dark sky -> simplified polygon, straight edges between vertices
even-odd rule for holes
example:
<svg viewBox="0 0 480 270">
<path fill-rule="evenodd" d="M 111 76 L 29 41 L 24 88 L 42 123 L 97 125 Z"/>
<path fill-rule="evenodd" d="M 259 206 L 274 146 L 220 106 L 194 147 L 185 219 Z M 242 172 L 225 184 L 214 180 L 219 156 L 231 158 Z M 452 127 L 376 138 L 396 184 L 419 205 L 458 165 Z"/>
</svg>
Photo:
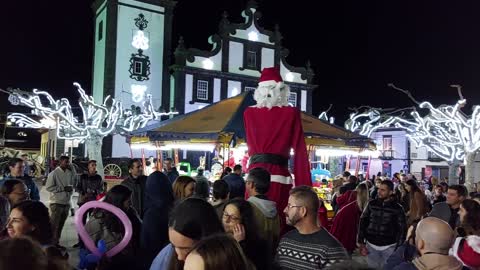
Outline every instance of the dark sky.
<svg viewBox="0 0 480 270">
<path fill-rule="evenodd" d="M 303 66 L 309 58 L 316 73 L 315 83 L 319 86 L 314 95 L 314 114 L 318 113 L 333 103 L 333 113 L 340 121 L 347 117 L 346 107 L 368 104 L 383 107 L 403 107 L 411 105 L 409 99 L 386 86 L 389 81 L 409 90 L 420 100 L 426 99 L 436 103 L 454 103 L 457 99 L 456 91 L 449 87 L 450 84 L 461 84 L 470 105 L 480 103 L 480 0 L 448 1 L 340 1 L 321 1 L 303 0 L 289 1 L 265 0 L 259 1 L 259 10 L 264 14 L 260 24 L 271 31 L 277 22 L 284 37 L 284 46 L 291 51 L 287 60 L 291 65 Z M 92 0 L 52 0 L 46 1 L 26 0 L 22 1 L 1 1 L 0 10 L 1 40 L 0 87 L 14 86 L 30 89 L 35 87 L 51 91 L 58 97 L 69 96 L 77 98 L 72 82 L 77 81 L 90 90 L 92 57 L 93 13 L 90 7 Z M 182 34 L 188 46 L 209 50 L 208 37 L 215 32 L 222 12 L 227 10 L 233 23 L 242 21 L 240 14 L 245 6 L 246 0 L 180 0 L 175 11 L 174 24 L 174 41 Z M 0 111 L 11 110 L 2 105 Z"/>
</svg>

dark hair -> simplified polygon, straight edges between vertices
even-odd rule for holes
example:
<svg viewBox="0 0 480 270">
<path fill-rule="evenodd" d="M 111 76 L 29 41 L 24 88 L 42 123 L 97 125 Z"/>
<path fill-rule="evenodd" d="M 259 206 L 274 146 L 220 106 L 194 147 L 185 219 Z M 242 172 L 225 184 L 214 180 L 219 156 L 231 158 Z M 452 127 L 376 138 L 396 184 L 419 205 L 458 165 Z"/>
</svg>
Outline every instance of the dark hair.
<svg viewBox="0 0 480 270">
<path fill-rule="evenodd" d="M 14 206 L 12 210 L 16 209 L 23 213 L 22 214 L 35 229 L 28 234 L 33 240 L 37 241 L 42 245 L 47 245 L 52 243 L 53 237 L 52 225 L 50 221 L 49 213 L 48 209 L 42 202 L 36 201 L 24 201 Z"/>
<path fill-rule="evenodd" d="M 394 189 L 394 185 L 392 181 L 390 180 L 383 180 L 381 183 L 381 185 L 386 185 L 388 187 L 390 191 L 393 191 Z"/>
<path fill-rule="evenodd" d="M 254 249 L 255 242 L 259 239 L 259 237 L 254 214 L 253 209 L 250 203 L 243 199 L 239 198 L 235 198 L 228 201 L 225 205 L 225 209 L 229 205 L 235 206 L 238 210 L 240 214 L 241 218 L 241 224 L 244 225 L 246 237 L 245 241 L 247 245 L 247 249 Z"/>
<path fill-rule="evenodd" d="M 451 189 L 456 191 L 459 197 L 464 197 L 466 198 L 468 194 L 468 192 L 465 186 L 461 185 L 452 185 L 447 188 L 450 189 Z"/>
<path fill-rule="evenodd" d="M 187 198 L 179 203 L 173 210 L 170 216 L 169 223 L 169 227 L 184 236 L 192 239 L 198 241 L 212 234 L 225 232 L 224 231 L 223 227 L 213 206 L 204 200 L 197 198 Z M 174 253 L 171 257 L 169 265 L 169 269 L 183 269 L 183 262 L 178 261 L 177 257 Z"/>
<path fill-rule="evenodd" d="M 271 176 L 269 172 L 263 168 L 259 167 L 250 170 L 248 176 L 247 181 L 249 181 L 253 182 L 253 186 L 258 194 L 266 194 L 269 190 L 270 185 L 271 181 Z"/>
<path fill-rule="evenodd" d="M 60 162 L 65 160 L 69 160 L 70 158 L 67 156 L 61 156 L 59 160 Z"/>
<path fill-rule="evenodd" d="M 476 193 L 472 198 L 473 199 L 480 199 L 480 193 Z"/>
<path fill-rule="evenodd" d="M 163 160 L 165 161 L 169 161 L 173 163 L 173 159 L 169 157 L 168 157 Z"/>
<path fill-rule="evenodd" d="M 339 194 L 341 195 L 345 193 L 347 190 L 348 192 L 348 187 L 344 186 L 341 186 L 339 190 Z"/>
<path fill-rule="evenodd" d="M 10 167 L 15 167 L 17 163 L 24 163 L 24 160 L 23 160 L 19 158 L 13 158 L 9 160 L 8 165 Z"/>
<path fill-rule="evenodd" d="M 128 163 L 128 169 L 132 169 L 134 165 L 134 163 L 139 162 L 137 163 L 141 163 L 141 160 L 137 158 L 133 158 L 135 159 L 130 159 Z"/>
<path fill-rule="evenodd" d="M 349 180 L 350 183 L 352 183 L 356 184 L 358 182 L 358 178 L 356 176 L 352 175 L 350 175 L 348 180 Z"/>
<path fill-rule="evenodd" d="M 213 195 L 214 199 L 226 199 L 230 191 L 229 188 L 228 183 L 224 180 L 218 180 L 213 183 Z"/>
<path fill-rule="evenodd" d="M 220 270 L 224 269 L 235 270 L 251 270 L 252 266 L 242 251 L 240 246 L 235 239 L 224 234 L 215 234 L 204 239 L 199 242 L 193 247 L 192 252 L 198 254 L 203 259 L 204 265 L 204 270 Z"/>
<path fill-rule="evenodd" d="M 125 212 L 124 206 L 124 202 L 131 198 L 132 193 L 131 189 L 123 185 L 116 185 L 107 192 L 105 196 L 104 202 L 112 205 L 119 208 Z M 109 231 L 110 231 L 122 234 L 124 233 L 124 227 L 120 221 L 115 215 L 108 211 L 99 209 L 94 212 L 95 218 L 101 218 L 105 224 Z"/>
<path fill-rule="evenodd" d="M 465 199 L 461 204 L 461 206 L 465 209 L 467 213 L 465 217 L 465 219 L 462 225 L 466 230 L 470 229 L 471 232 L 476 234 L 480 233 L 480 204 L 477 202 L 471 199 Z"/>
<path fill-rule="evenodd" d="M 185 193 L 185 189 L 187 186 L 189 184 L 193 182 L 193 183 L 197 182 L 192 177 L 186 176 L 178 176 L 174 182 L 172 188 L 173 186 L 173 191 L 175 199 L 184 199 L 186 198 Z"/>
<path fill-rule="evenodd" d="M 418 186 L 415 180 L 409 179 L 411 180 L 407 180 L 405 183 L 411 187 L 411 193 L 419 192 L 422 193 L 422 192 Z M 411 198 L 412 199 L 413 199 L 412 195 Z"/>
<path fill-rule="evenodd" d="M 434 189 L 438 188 L 442 188 L 443 190 L 443 186 L 440 184 L 436 184 L 438 185 L 435 185 Z"/>
<path fill-rule="evenodd" d="M 10 179 L 5 181 L 0 189 L 0 194 L 5 196 L 8 195 L 13 192 L 15 186 L 19 184 L 24 184 L 21 180 L 15 179 Z"/>
<path fill-rule="evenodd" d="M 95 163 L 96 165 L 97 161 L 95 160 L 89 160 L 87 164 L 88 165 L 92 164 L 90 163 Z"/>
<path fill-rule="evenodd" d="M 347 171 L 344 171 L 343 176 L 344 177 L 350 177 L 351 175 L 351 173 Z"/>
<path fill-rule="evenodd" d="M 305 204 L 308 210 L 310 210 L 316 217 L 318 212 L 319 206 L 319 201 L 318 196 L 312 188 L 312 187 L 304 185 L 303 185 L 295 187 L 291 190 L 290 191 L 290 196 L 294 196 L 296 198 L 302 200 Z"/>
<path fill-rule="evenodd" d="M 242 166 L 238 164 L 234 166 L 233 171 L 235 171 L 242 170 Z"/>
<path fill-rule="evenodd" d="M 7 269 L 28 270 L 32 269 L 41 270 L 45 270 L 50 269 L 48 259 L 46 255 L 38 243 L 33 242 L 31 239 L 22 237 L 16 238 L 8 239 L 1 241 L 0 248 L 0 269 Z"/>
<path fill-rule="evenodd" d="M 400 173 L 396 172 L 398 173 L 394 173 L 393 177 L 399 179 L 400 177 Z"/>
</svg>

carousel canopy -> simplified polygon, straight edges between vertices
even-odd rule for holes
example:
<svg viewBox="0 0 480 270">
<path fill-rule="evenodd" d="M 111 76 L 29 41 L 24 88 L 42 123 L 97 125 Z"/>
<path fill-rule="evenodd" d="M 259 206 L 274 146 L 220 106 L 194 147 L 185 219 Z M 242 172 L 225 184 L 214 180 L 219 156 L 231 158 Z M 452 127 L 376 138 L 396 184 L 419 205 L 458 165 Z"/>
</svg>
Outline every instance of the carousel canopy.
<svg viewBox="0 0 480 270">
<path fill-rule="evenodd" d="M 248 91 L 236 96 L 220 101 L 198 110 L 147 126 L 134 132 L 130 142 L 145 142 L 147 138 L 151 142 L 181 141 L 198 142 L 210 142 L 229 143 L 233 140 L 238 141 L 244 141 L 245 135 L 243 120 L 243 114 L 246 108 L 256 104 L 252 91 Z M 330 146 L 352 148 L 366 148 L 373 149 L 376 148 L 369 138 L 350 132 L 343 128 L 326 122 L 306 113 L 302 112 L 301 115 L 306 142 L 307 144 L 321 146 Z"/>
</svg>

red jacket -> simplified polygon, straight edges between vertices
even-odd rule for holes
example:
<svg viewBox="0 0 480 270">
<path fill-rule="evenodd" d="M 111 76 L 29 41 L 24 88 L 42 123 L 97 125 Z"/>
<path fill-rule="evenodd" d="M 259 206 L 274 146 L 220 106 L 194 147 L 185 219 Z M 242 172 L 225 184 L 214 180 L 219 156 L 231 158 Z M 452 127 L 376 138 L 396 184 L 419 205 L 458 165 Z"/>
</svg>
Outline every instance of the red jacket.
<svg viewBox="0 0 480 270">
<path fill-rule="evenodd" d="M 359 225 L 360 217 L 362 213 L 357 204 L 356 200 L 351 202 L 345 206 L 338 212 L 333 221 L 333 224 L 330 231 L 335 238 L 340 241 L 346 250 L 351 253 L 356 249 L 357 239 L 357 234 Z"/>
<path fill-rule="evenodd" d="M 353 201 L 356 201 L 356 192 L 351 190 L 348 190 L 343 194 L 337 197 L 336 200 L 337 205 L 339 210 L 341 209 L 348 204 Z"/>
</svg>

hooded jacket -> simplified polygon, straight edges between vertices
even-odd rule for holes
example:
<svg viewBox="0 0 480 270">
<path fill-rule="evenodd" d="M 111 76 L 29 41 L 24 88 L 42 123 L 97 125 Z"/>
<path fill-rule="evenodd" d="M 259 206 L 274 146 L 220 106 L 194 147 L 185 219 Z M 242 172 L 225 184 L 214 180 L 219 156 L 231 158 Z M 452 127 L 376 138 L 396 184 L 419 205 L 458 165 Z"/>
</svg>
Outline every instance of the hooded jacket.
<svg viewBox="0 0 480 270">
<path fill-rule="evenodd" d="M 270 253 L 274 255 L 279 242 L 280 236 L 280 221 L 275 202 L 267 199 L 266 196 L 259 195 L 257 196 L 253 196 L 248 199 L 252 206 L 257 226 L 259 237 L 265 240 L 268 246 Z"/>
<path fill-rule="evenodd" d="M 137 212 L 140 216 L 142 219 L 144 211 L 143 213 L 144 205 L 143 207 L 145 192 L 145 188 L 147 177 L 143 175 L 139 176 L 140 177 L 135 178 L 131 175 L 129 175 L 121 184 L 125 186 L 126 186 L 132 190 L 132 206 Z"/>
<path fill-rule="evenodd" d="M 143 226 L 141 234 L 141 247 L 145 255 L 145 263 L 150 264 L 158 253 L 169 243 L 168 232 L 168 219 L 169 213 L 173 205 L 174 197 L 171 183 L 166 175 L 157 171 L 149 175 L 147 179 L 146 186 L 144 206 L 144 211 Z"/>
</svg>

